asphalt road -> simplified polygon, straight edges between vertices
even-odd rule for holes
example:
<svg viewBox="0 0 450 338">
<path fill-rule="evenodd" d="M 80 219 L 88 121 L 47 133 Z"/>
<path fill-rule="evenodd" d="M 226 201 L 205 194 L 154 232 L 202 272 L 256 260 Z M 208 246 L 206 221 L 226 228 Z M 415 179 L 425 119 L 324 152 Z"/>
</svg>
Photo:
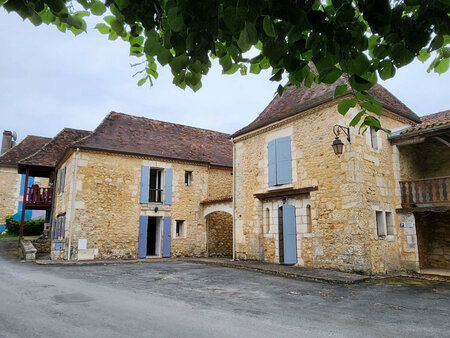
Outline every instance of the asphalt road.
<svg viewBox="0 0 450 338">
<path fill-rule="evenodd" d="M 295 280 L 252 272 L 178 261 L 169 261 L 145 263 L 71 266 L 41 266 L 30 263 L 20 263 L 13 255 L 15 242 L 0 239 L 0 337 L 232 337 L 450 337 L 450 284 L 408 279 L 393 279 L 348 286 L 341 286 Z"/>
</svg>

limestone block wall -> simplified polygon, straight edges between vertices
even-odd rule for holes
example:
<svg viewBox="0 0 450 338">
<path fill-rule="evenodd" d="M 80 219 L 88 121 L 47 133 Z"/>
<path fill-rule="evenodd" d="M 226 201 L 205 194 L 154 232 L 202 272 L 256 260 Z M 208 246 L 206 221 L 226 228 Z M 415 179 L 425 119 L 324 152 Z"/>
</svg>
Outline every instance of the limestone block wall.
<svg viewBox="0 0 450 338">
<path fill-rule="evenodd" d="M 232 196 L 232 178 L 233 180 L 232 172 L 232 168 L 216 167 L 212 167 L 209 169 L 208 182 L 208 198 L 212 198 L 222 196 Z"/>
<path fill-rule="evenodd" d="M 416 219 L 417 235 L 417 243 L 419 256 L 420 268 L 433 268 L 450 269 L 450 212 L 437 213 L 433 213 L 418 213 L 415 215 Z"/>
<path fill-rule="evenodd" d="M 398 152 L 389 144 L 386 133 L 378 132 L 378 150 L 371 149 L 369 133 L 359 133 L 357 129 L 351 127 L 351 144 L 341 137 L 345 144 L 345 154 L 338 159 L 330 146 L 334 138 L 332 129 L 335 124 L 347 126 L 359 109 L 351 109 L 345 117 L 339 116 L 335 102 L 321 106 L 235 139 L 235 204 L 236 256 L 242 259 L 263 259 L 276 262 L 278 240 L 275 226 L 269 236 L 263 235 L 265 202 L 255 198 L 252 194 L 268 192 L 278 187 L 268 187 L 268 162 L 267 145 L 270 140 L 291 135 L 292 183 L 277 188 L 299 188 L 318 186 L 318 190 L 311 193 L 304 198 L 311 207 L 311 233 L 302 233 L 299 229 L 304 229 L 304 223 L 297 222 L 298 264 L 302 265 L 370 273 L 380 273 L 400 268 L 400 237 L 396 229 L 391 237 L 382 239 L 377 236 L 375 210 L 394 212 L 394 224 L 398 225 L 395 209 L 400 203 L 400 192 L 398 188 L 399 168 Z M 392 130 L 404 128 L 408 122 L 386 112 L 381 118 L 382 126 Z M 302 197 L 302 203 L 295 207 L 303 214 L 305 202 Z M 279 204 L 281 199 L 271 202 Z"/>
<path fill-rule="evenodd" d="M 225 212 L 220 211 L 209 214 L 207 217 L 208 243 L 208 256 L 232 256 L 233 239 L 232 241 L 233 222 L 232 215 Z"/>
<path fill-rule="evenodd" d="M 5 224 L 5 218 L 6 216 L 15 214 L 17 212 L 20 188 L 21 176 L 17 172 L 17 167 L 11 167 L 1 166 L 0 169 L 0 224 Z"/>
<path fill-rule="evenodd" d="M 175 256 L 187 255 L 202 256 L 206 254 L 206 225 L 200 211 L 200 201 L 208 197 L 209 169 L 207 164 L 168 160 L 91 151 L 81 150 L 78 160 L 75 198 L 72 202 L 72 191 L 76 153 L 71 153 L 59 167 L 67 166 L 65 192 L 57 196 L 54 216 L 66 213 L 66 251 L 71 227 L 72 229 L 72 257 L 76 259 L 81 254 L 77 249 L 79 239 L 86 239 L 91 258 L 137 258 L 139 222 L 139 216 L 165 217 L 170 215 L 172 223 L 171 254 Z M 141 166 L 163 169 L 171 168 L 173 172 L 172 191 L 172 204 L 151 203 L 143 204 L 139 202 L 140 192 Z M 184 221 L 183 236 L 175 237 L 176 220 Z M 186 187 L 184 179 L 185 171 L 192 171 L 192 184 Z M 215 192 L 222 194 L 228 187 L 221 189 L 218 183 Z M 226 170 L 220 169 L 218 176 L 225 175 Z M 72 222 L 72 207 L 74 212 Z"/>
</svg>

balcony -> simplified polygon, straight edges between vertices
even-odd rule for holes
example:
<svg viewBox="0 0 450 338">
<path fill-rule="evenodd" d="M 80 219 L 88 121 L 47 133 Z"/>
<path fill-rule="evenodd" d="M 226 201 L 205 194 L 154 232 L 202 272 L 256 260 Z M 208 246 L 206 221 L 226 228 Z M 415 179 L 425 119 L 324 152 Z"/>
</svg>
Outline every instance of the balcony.
<svg viewBox="0 0 450 338">
<path fill-rule="evenodd" d="M 33 185 L 27 189 L 26 203 L 26 209 L 30 210 L 37 209 L 47 209 L 51 207 L 53 199 L 53 188 L 41 188 L 37 185 Z"/>
<path fill-rule="evenodd" d="M 450 176 L 443 177 L 440 177 L 416 180 L 412 181 L 400 181 L 402 208 L 425 208 L 446 207 L 450 207 Z"/>
</svg>

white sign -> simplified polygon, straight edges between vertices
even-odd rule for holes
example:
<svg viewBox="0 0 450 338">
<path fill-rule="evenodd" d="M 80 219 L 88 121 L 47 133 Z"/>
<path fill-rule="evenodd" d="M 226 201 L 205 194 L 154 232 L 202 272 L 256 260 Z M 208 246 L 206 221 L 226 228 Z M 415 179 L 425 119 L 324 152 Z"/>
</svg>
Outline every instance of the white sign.
<svg viewBox="0 0 450 338">
<path fill-rule="evenodd" d="M 87 239 L 79 239 L 78 242 L 78 250 L 83 250 L 87 249 Z"/>
<path fill-rule="evenodd" d="M 405 228 L 412 228 L 413 226 L 413 222 L 402 222 L 401 224 L 400 222 L 400 227 Z"/>
</svg>

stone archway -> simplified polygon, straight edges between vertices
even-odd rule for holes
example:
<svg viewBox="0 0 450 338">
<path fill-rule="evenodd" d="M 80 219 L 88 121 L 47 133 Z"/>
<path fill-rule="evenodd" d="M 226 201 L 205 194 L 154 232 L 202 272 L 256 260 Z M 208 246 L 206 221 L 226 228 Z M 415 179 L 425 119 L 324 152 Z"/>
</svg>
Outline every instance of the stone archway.
<svg viewBox="0 0 450 338">
<path fill-rule="evenodd" d="M 223 257 L 231 257 L 233 254 L 233 217 L 232 196 L 222 196 L 201 201 L 202 209 L 202 214 L 206 221 L 207 239 L 207 252 L 208 256 Z"/>
<path fill-rule="evenodd" d="M 230 213 L 223 211 L 217 211 L 210 213 L 206 216 L 207 240 L 207 252 L 209 257 L 231 257 L 233 252 L 233 221 L 232 216 Z"/>
</svg>

